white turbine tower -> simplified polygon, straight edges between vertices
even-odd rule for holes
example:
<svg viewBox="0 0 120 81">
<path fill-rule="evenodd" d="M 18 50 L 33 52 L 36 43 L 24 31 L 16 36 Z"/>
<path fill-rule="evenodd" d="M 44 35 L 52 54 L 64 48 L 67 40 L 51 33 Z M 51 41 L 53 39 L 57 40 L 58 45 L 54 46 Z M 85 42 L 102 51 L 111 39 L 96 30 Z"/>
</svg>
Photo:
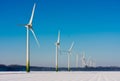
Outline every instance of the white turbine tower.
<svg viewBox="0 0 120 81">
<path fill-rule="evenodd" d="M 85 53 L 83 52 L 81 59 L 82 63 L 82 67 L 86 67 L 86 62 Z"/>
<path fill-rule="evenodd" d="M 60 30 L 58 33 L 58 38 L 56 44 L 55 42 L 56 48 L 56 71 L 58 71 L 58 50 L 60 47 Z"/>
<path fill-rule="evenodd" d="M 79 57 L 77 53 L 76 58 L 76 68 L 78 68 L 78 64 L 80 63 L 78 63 Z"/>
<path fill-rule="evenodd" d="M 70 49 L 68 51 L 68 71 L 70 71 L 70 58 L 72 47 L 73 49 L 74 41 L 71 45 Z"/>
<path fill-rule="evenodd" d="M 29 23 L 24 25 L 26 27 L 27 31 L 26 45 L 26 72 L 30 72 L 30 53 L 29 49 L 30 49 L 29 36 L 29 29 L 31 31 L 35 39 L 38 46 L 39 46 L 39 43 L 35 34 L 32 27 L 32 23 L 35 9 L 36 5 L 34 2 L 34 5 L 32 11 L 31 17 L 29 21 Z"/>
</svg>

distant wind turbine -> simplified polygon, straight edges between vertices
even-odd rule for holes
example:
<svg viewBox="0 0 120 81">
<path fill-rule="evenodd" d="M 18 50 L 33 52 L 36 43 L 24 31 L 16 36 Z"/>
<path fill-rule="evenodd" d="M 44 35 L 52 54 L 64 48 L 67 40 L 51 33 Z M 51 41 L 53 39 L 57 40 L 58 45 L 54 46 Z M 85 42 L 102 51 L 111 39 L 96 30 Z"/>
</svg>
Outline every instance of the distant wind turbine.
<svg viewBox="0 0 120 81">
<path fill-rule="evenodd" d="M 37 38 L 32 27 L 32 23 L 35 9 L 36 5 L 35 2 L 32 10 L 32 12 L 31 17 L 29 21 L 29 23 L 24 25 L 26 27 L 27 31 L 26 45 L 26 72 L 30 72 L 30 50 L 28 49 L 30 49 L 29 36 L 29 29 L 31 31 L 35 39 L 38 46 L 40 46 Z"/>
<path fill-rule="evenodd" d="M 68 51 L 68 71 L 70 71 L 70 58 L 72 47 L 73 49 L 74 42 L 72 42 L 71 46 Z"/>
<path fill-rule="evenodd" d="M 58 50 L 60 47 L 60 30 L 58 33 L 58 38 L 56 44 L 55 42 L 56 48 L 56 71 L 58 71 Z"/>
</svg>

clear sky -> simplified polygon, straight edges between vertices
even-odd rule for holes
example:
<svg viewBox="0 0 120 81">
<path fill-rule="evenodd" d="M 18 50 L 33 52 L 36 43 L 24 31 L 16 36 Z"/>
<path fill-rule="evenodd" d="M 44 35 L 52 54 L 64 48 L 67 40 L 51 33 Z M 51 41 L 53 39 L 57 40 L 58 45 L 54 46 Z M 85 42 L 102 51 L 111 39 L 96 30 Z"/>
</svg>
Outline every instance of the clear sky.
<svg viewBox="0 0 120 81">
<path fill-rule="evenodd" d="M 14 64 L 18 64 L 25 65 L 26 63 L 26 28 L 24 27 L 19 27 L 18 24 L 27 24 L 30 18 L 33 5 L 36 1 L 36 6 L 35 13 L 33 21 L 33 28 L 37 36 L 40 43 L 39 49 L 31 33 L 30 34 L 30 41 L 31 61 L 31 65 L 42 66 L 55 66 L 55 42 L 57 41 L 57 37 L 58 31 L 59 29 L 61 32 L 61 49 L 64 50 L 68 50 L 73 40 L 75 43 L 73 48 L 73 52 L 74 52 L 71 56 L 71 66 L 75 66 L 75 57 L 78 53 L 80 57 L 81 51 L 85 51 L 87 59 L 90 56 L 95 60 L 97 65 L 110 66 L 110 65 L 115 66 L 120 66 L 120 1 L 118 0 L 0 0 L 0 64 L 7 64 L 5 65 Z M 67 66 L 67 55 L 59 55 L 59 66 Z"/>
</svg>

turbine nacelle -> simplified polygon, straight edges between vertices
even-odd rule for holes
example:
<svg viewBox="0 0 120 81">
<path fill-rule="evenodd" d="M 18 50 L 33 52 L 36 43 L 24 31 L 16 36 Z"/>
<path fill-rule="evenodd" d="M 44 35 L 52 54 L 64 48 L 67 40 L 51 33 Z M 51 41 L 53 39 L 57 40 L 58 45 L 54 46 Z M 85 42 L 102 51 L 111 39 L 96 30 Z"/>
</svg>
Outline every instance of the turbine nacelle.
<svg viewBox="0 0 120 81">
<path fill-rule="evenodd" d="M 60 45 L 61 44 L 57 42 L 56 45 Z"/>
<path fill-rule="evenodd" d="M 32 29 L 32 24 L 28 24 L 24 26 L 28 28 L 31 29 Z"/>
<path fill-rule="evenodd" d="M 60 43 L 56 42 L 55 44 L 56 46 L 60 46 Z"/>
<path fill-rule="evenodd" d="M 71 55 L 72 54 L 71 51 L 67 51 L 69 52 L 66 54 Z"/>
</svg>

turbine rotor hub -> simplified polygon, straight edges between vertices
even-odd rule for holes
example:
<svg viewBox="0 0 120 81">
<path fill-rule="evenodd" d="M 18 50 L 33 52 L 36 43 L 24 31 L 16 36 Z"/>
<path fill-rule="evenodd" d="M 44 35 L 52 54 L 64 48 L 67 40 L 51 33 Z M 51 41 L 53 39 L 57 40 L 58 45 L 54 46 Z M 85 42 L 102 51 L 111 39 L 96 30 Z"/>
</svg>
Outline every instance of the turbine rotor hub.
<svg viewBox="0 0 120 81">
<path fill-rule="evenodd" d="M 57 45 L 60 45 L 60 43 L 57 43 Z"/>
<path fill-rule="evenodd" d="M 28 24 L 28 26 L 27 24 L 28 28 L 32 29 L 30 28 L 32 28 L 32 24 Z"/>
</svg>

